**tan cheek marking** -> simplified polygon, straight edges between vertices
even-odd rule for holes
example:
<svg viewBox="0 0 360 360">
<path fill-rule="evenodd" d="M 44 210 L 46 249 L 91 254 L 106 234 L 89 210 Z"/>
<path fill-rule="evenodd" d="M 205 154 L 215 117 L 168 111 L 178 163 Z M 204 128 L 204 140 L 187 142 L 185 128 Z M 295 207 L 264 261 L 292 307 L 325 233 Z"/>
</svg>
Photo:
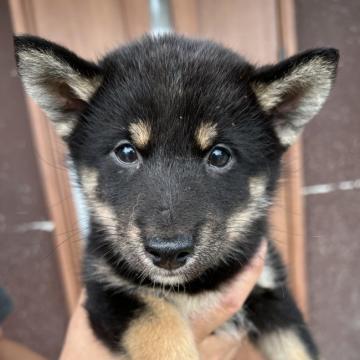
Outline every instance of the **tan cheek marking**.
<svg viewBox="0 0 360 360">
<path fill-rule="evenodd" d="M 207 222 L 201 227 L 200 232 L 200 238 L 203 243 L 206 243 L 210 238 L 213 231 L 211 224 L 212 223 L 211 220 L 207 220 L 209 221 Z"/>
<path fill-rule="evenodd" d="M 145 148 L 148 144 L 150 140 L 151 134 L 151 128 L 149 124 L 142 120 L 139 121 L 135 123 L 133 123 L 129 126 L 129 130 L 131 135 L 132 140 L 137 147 L 141 149 Z"/>
<path fill-rule="evenodd" d="M 211 146 L 213 141 L 217 135 L 216 125 L 212 123 L 208 122 L 210 123 L 202 123 L 197 129 L 195 133 L 195 138 L 201 150 L 204 150 Z"/>
<path fill-rule="evenodd" d="M 250 191 L 250 195 L 252 199 L 252 200 L 256 201 L 260 198 L 264 196 L 266 188 L 266 180 L 264 177 L 260 176 L 258 177 L 254 177 L 250 179 L 250 185 L 249 183 Z"/>
<path fill-rule="evenodd" d="M 92 257 L 87 259 L 88 267 L 90 270 L 88 276 L 87 274 L 87 279 L 93 279 L 104 284 L 108 288 L 118 288 L 126 286 L 129 286 L 129 283 L 125 280 L 121 278 L 115 273 L 113 269 L 103 258 Z"/>
<path fill-rule="evenodd" d="M 228 236 L 231 241 L 238 239 L 240 235 L 245 234 L 247 230 L 250 223 L 255 219 L 262 215 L 262 211 L 268 204 L 265 198 L 266 181 L 264 177 L 255 177 L 250 180 L 250 201 L 246 208 L 241 208 L 230 217 L 227 222 L 227 230 Z"/>
<path fill-rule="evenodd" d="M 133 241 L 135 241 L 139 239 L 140 237 L 140 230 L 134 223 L 130 223 L 127 229 L 127 234 L 129 239 Z"/>
<path fill-rule="evenodd" d="M 148 308 L 145 314 L 141 315 L 131 323 L 123 338 L 123 344 L 131 359 L 136 360 L 157 360 L 161 359 L 174 360 L 182 359 L 195 360 L 200 359 L 192 336 L 191 331 L 187 323 L 173 305 L 160 298 L 145 295 L 140 297 L 146 304 Z"/>
<path fill-rule="evenodd" d="M 312 358 L 308 353 L 304 345 L 294 331 L 290 330 L 280 330 L 275 332 L 268 335 L 265 335 L 259 338 L 259 346 L 262 351 L 266 357 L 272 360 L 311 360 Z"/>
<path fill-rule="evenodd" d="M 96 195 L 96 191 L 98 184 L 98 174 L 95 170 L 86 168 L 82 168 L 80 171 L 80 175 L 83 186 L 83 190 L 87 200 L 90 209 L 96 216 L 99 221 L 106 227 L 111 230 L 110 233 L 113 233 L 117 225 L 116 220 L 116 215 L 113 211 L 110 206 L 99 200 Z"/>
</svg>

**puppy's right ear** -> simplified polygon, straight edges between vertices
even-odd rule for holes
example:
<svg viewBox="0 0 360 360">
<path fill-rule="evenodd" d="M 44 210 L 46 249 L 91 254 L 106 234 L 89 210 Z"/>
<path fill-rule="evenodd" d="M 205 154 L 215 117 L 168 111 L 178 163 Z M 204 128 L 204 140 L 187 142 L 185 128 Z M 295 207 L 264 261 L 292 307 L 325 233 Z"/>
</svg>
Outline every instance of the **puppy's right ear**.
<svg viewBox="0 0 360 360">
<path fill-rule="evenodd" d="M 40 38 L 32 36 L 19 36 L 15 38 L 16 61 L 18 70 L 26 91 L 40 106 L 46 113 L 53 122 L 60 136 L 66 139 L 74 128 L 81 112 L 86 108 L 87 104 L 98 88 L 102 80 L 101 69 L 95 64 L 80 58 L 72 52 L 58 45 Z"/>
</svg>

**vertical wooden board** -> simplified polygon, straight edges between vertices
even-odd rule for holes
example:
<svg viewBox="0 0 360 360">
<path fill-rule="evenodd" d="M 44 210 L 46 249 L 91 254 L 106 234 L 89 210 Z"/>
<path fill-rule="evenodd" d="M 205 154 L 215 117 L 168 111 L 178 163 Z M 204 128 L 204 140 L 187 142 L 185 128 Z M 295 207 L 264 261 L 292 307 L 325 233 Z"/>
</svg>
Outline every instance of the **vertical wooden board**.
<svg viewBox="0 0 360 360">
<path fill-rule="evenodd" d="M 234 49 L 240 53 L 245 55 L 250 61 L 261 63 L 265 63 L 275 61 L 277 57 L 277 28 L 275 20 L 276 13 L 275 0 L 269 0 L 265 1 L 259 0 L 225 0 L 220 3 L 215 0 L 199 0 L 199 11 L 200 35 L 216 40 Z"/>
<path fill-rule="evenodd" d="M 306 317 L 308 314 L 307 293 L 306 274 L 306 261 L 305 257 L 306 251 L 305 226 L 304 217 L 304 198 L 302 194 L 303 185 L 302 150 L 302 140 L 300 139 L 289 151 L 286 157 L 286 162 L 288 170 L 288 175 L 286 183 L 287 205 L 289 215 L 288 224 L 289 229 L 288 250 L 288 262 L 290 281 L 297 302 Z"/>
<path fill-rule="evenodd" d="M 123 9 L 124 13 L 124 21 L 126 21 L 127 41 L 135 39 L 142 36 L 142 35 L 150 30 L 150 24 L 149 7 L 148 0 L 120 0 L 120 3 Z"/>
<path fill-rule="evenodd" d="M 199 0 L 170 0 L 171 18 L 172 16 L 173 27 L 175 31 L 188 36 L 200 36 L 199 9 Z"/>
<path fill-rule="evenodd" d="M 258 63 L 263 63 L 274 62 L 277 58 L 278 40 L 276 18 L 276 0 L 270 0 L 266 1 L 258 0 L 224 0 L 220 2 L 215 0 L 200 0 L 192 1 L 172 0 L 172 12 L 175 30 L 181 33 L 194 36 L 200 36 L 218 41 L 246 56 L 249 60 Z"/>
<path fill-rule="evenodd" d="M 37 35 L 46 37 L 51 40 L 62 44 L 70 48 L 85 58 L 95 59 L 108 50 L 113 48 L 118 43 L 126 41 L 127 37 L 126 28 L 126 22 L 124 18 L 124 10 L 121 5 L 121 2 L 114 0 L 108 0 L 101 2 L 94 0 L 58 1 L 37 0 L 32 2 L 32 6 L 35 26 Z"/>
<path fill-rule="evenodd" d="M 271 220 L 270 227 L 270 231 L 272 239 L 281 253 L 284 261 L 288 266 L 289 262 L 289 227 L 287 209 L 287 194 L 286 181 L 282 177 L 280 180 L 280 185 L 277 191 L 277 195 L 274 201 L 270 212 Z"/>
<path fill-rule="evenodd" d="M 290 280 L 294 294 L 298 304 L 306 317 L 308 313 L 306 275 L 306 261 L 305 257 L 306 251 L 304 209 L 304 198 L 302 193 L 303 185 L 303 168 L 302 139 L 300 138 L 291 148 L 286 155 L 287 175 L 286 187 L 288 213 L 291 215 L 288 218 L 289 226 L 289 238 L 288 242 L 289 246 L 288 252 L 289 258 L 289 268 Z M 294 0 L 278 0 L 279 36 L 283 51 L 286 56 L 290 56 L 297 52 L 296 20 L 295 17 L 295 7 Z"/>
</svg>

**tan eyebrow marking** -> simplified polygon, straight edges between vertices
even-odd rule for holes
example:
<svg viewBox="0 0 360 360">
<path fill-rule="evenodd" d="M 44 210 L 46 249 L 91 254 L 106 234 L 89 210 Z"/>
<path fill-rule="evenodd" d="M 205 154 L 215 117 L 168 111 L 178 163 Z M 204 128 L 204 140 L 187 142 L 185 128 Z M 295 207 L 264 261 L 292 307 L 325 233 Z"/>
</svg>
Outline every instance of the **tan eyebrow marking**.
<svg viewBox="0 0 360 360">
<path fill-rule="evenodd" d="M 216 124 L 209 122 L 206 123 L 204 122 L 196 129 L 195 136 L 197 142 L 202 151 L 203 150 L 204 150 L 211 146 L 214 139 L 217 135 Z"/>
<path fill-rule="evenodd" d="M 134 143 L 137 147 L 141 149 L 146 147 L 150 140 L 151 134 L 151 129 L 150 125 L 146 122 L 142 120 L 137 121 L 139 122 L 132 123 L 129 127 L 129 131 L 131 135 L 131 137 Z"/>
</svg>

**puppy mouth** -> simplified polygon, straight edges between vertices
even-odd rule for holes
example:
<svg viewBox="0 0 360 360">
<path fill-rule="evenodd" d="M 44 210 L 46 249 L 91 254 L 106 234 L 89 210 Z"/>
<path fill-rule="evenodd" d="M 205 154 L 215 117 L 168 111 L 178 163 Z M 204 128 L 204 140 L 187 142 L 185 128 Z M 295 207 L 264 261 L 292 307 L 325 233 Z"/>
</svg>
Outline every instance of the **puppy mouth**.
<svg viewBox="0 0 360 360">
<path fill-rule="evenodd" d="M 184 283 L 196 277 L 196 273 L 194 270 L 194 265 L 195 259 L 191 258 L 185 265 L 176 269 L 166 269 L 156 266 L 152 262 L 149 258 L 145 257 L 144 265 L 147 269 L 147 275 L 153 282 L 165 285 L 179 285 Z"/>
<path fill-rule="evenodd" d="M 166 285 L 178 285 L 182 284 L 187 281 L 186 280 L 185 276 L 181 274 L 164 274 L 166 275 L 160 274 L 152 275 L 152 280 L 156 283 Z"/>
</svg>

